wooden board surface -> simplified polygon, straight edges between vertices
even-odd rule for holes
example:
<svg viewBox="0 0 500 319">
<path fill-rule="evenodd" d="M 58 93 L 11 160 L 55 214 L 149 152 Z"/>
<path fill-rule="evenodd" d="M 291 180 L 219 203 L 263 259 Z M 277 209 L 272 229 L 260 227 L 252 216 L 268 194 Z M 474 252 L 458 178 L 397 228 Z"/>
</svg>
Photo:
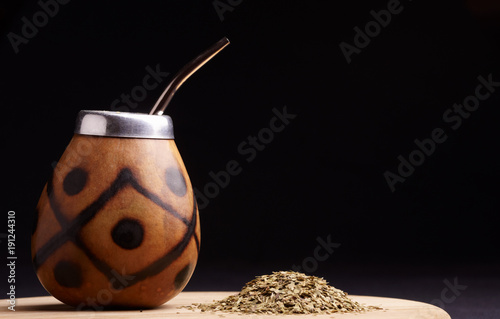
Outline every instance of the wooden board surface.
<svg viewBox="0 0 500 319">
<path fill-rule="evenodd" d="M 78 311 L 73 308 L 62 303 L 51 296 L 43 297 L 17 298 L 15 312 L 8 310 L 9 300 L 5 299 L 0 300 L 0 318 L 143 318 L 170 318 L 197 319 L 204 318 L 208 319 L 217 318 L 246 318 L 250 319 L 265 318 L 280 318 L 285 317 L 293 319 L 310 318 L 321 319 L 325 318 L 358 319 L 450 319 L 449 315 L 443 310 L 435 306 L 425 303 L 401 299 L 365 296 L 359 296 L 349 295 L 352 299 L 363 304 L 381 307 L 385 309 L 365 313 L 349 314 L 315 315 L 254 315 L 250 314 L 242 315 L 227 313 L 200 312 L 177 307 L 190 305 L 194 303 L 206 303 L 221 299 L 237 292 L 182 292 L 175 298 L 158 308 L 146 310 Z"/>
</svg>

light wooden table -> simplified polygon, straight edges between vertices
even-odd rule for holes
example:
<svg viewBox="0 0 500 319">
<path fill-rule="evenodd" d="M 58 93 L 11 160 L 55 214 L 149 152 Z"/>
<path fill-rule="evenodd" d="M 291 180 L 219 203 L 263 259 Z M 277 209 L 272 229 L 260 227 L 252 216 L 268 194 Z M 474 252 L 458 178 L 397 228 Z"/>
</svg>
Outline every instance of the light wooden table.
<svg viewBox="0 0 500 319">
<path fill-rule="evenodd" d="M 219 319 L 224 318 L 255 319 L 260 318 L 267 319 L 287 317 L 289 319 L 310 318 L 321 319 L 325 318 L 346 319 L 354 318 L 359 319 L 450 319 L 449 315 L 441 308 L 425 303 L 401 299 L 350 295 L 352 299 L 363 304 L 381 307 L 385 310 L 378 310 L 364 313 L 346 314 L 318 315 L 257 315 L 247 314 L 241 315 L 229 313 L 192 311 L 184 308 L 178 310 L 178 307 L 190 305 L 194 303 L 206 303 L 221 299 L 231 294 L 235 294 L 238 292 L 182 292 L 176 297 L 162 306 L 154 309 L 144 310 L 80 311 L 75 311 L 75 308 L 66 305 L 50 296 L 42 297 L 20 298 L 16 299 L 16 312 L 8 310 L 9 300 L 5 299 L 0 300 L 0 318 L 104 318 L 182 318 L 186 319 L 215 318 Z"/>
</svg>

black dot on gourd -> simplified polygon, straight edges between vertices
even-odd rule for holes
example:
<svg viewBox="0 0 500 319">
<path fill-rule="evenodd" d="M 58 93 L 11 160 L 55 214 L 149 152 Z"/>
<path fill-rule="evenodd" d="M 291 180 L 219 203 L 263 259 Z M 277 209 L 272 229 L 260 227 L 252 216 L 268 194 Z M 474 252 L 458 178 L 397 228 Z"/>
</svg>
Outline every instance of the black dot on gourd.
<svg viewBox="0 0 500 319">
<path fill-rule="evenodd" d="M 177 274 L 174 280 L 174 284 L 176 289 L 178 290 L 183 288 L 189 279 L 192 273 L 192 271 L 191 264 L 188 264 Z"/>
<path fill-rule="evenodd" d="M 63 181 L 63 189 L 66 194 L 72 196 L 77 194 L 81 192 L 85 186 L 87 182 L 88 174 L 84 169 L 80 168 L 73 168 L 66 176 Z"/>
<path fill-rule="evenodd" d="M 64 287 L 71 288 L 77 288 L 81 286 L 83 281 L 81 269 L 79 265 L 73 262 L 64 260 L 58 262 L 54 268 L 53 273 L 55 279 L 59 285 Z"/>
<path fill-rule="evenodd" d="M 144 230 L 142 225 L 140 221 L 135 219 L 128 218 L 124 218 L 117 223 L 112 229 L 111 234 L 113 241 L 119 246 L 125 249 L 134 249 L 140 246 L 143 240 L 144 234 Z"/>
<path fill-rule="evenodd" d="M 180 197 L 184 196 L 186 194 L 187 188 L 185 179 L 182 173 L 178 168 L 170 167 L 171 168 L 167 168 L 165 176 L 166 182 L 167 185 L 172 192 L 176 195 Z"/>
</svg>

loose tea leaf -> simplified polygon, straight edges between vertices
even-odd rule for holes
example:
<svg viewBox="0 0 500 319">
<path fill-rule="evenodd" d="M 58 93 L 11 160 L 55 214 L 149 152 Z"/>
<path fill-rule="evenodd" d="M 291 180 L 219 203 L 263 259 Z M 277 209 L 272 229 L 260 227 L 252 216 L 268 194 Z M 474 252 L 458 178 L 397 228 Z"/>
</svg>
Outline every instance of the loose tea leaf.
<svg viewBox="0 0 500 319">
<path fill-rule="evenodd" d="M 331 286 L 322 278 L 291 271 L 280 271 L 267 275 L 259 276 L 245 285 L 239 293 L 209 304 L 196 303 L 191 306 L 184 307 L 192 310 L 199 309 L 203 312 L 208 311 L 216 311 L 261 314 L 326 314 L 369 311 L 382 308 L 362 305 L 348 298 L 348 294 Z"/>
</svg>

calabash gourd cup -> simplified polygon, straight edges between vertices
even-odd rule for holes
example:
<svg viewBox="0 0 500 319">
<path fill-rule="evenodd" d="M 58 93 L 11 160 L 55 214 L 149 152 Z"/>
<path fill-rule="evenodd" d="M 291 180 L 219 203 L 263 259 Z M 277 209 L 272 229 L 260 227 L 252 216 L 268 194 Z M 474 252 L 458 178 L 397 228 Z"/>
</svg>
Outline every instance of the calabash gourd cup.
<svg viewBox="0 0 500 319">
<path fill-rule="evenodd" d="M 47 291 L 64 303 L 80 308 L 101 309 L 108 306 L 121 307 L 156 307 L 176 296 L 186 285 L 194 270 L 200 247 L 200 224 L 197 205 L 189 177 L 174 140 L 172 119 L 162 113 L 176 89 L 194 70 L 190 67 L 190 72 L 180 72 L 174 79 L 169 87 L 177 80 L 184 79 L 169 93 L 164 93 L 160 99 L 167 99 L 160 111 L 152 115 L 159 102 L 149 114 L 81 110 L 77 117 L 75 133 L 42 192 L 36 211 L 36 219 L 31 242 L 33 263 L 40 281 Z M 219 50 L 228 43 L 226 39 L 217 46 Z M 199 61 L 194 64 L 195 70 L 201 66 Z M 205 62 L 215 54 L 200 60 Z"/>
</svg>

